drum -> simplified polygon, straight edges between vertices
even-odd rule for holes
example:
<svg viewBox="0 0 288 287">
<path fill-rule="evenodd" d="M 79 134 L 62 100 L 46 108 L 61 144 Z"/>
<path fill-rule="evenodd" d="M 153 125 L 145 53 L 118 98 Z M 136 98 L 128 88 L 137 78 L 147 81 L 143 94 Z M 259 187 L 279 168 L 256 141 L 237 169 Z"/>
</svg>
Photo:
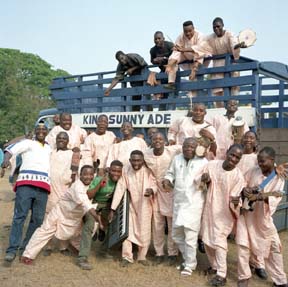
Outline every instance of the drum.
<svg viewBox="0 0 288 287">
<path fill-rule="evenodd" d="M 234 144 L 240 144 L 243 136 L 244 134 L 244 126 L 245 122 L 243 120 L 241 116 L 237 116 L 234 120 L 232 124 L 232 136 L 231 136 L 234 141 Z"/>
<path fill-rule="evenodd" d="M 240 32 L 238 37 L 239 43 L 244 42 L 247 47 L 253 46 L 257 39 L 256 37 L 256 33 L 252 30 L 250 29 L 246 29 Z"/>
<path fill-rule="evenodd" d="M 210 140 L 206 138 L 202 137 L 198 137 L 200 138 L 197 138 L 197 146 L 195 150 L 195 153 L 197 157 L 205 157 L 210 146 Z"/>
</svg>

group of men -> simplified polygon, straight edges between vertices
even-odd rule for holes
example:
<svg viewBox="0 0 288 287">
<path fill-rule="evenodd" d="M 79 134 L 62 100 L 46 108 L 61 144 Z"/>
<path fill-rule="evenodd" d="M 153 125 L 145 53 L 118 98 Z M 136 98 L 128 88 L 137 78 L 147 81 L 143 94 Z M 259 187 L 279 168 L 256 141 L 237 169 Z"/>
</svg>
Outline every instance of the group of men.
<svg viewBox="0 0 288 287">
<path fill-rule="evenodd" d="M 212 21 L 213 31 L 211 35 L 205 36 L 195 28 L 193 22 L 189 20 L 183 23 L 183 32 L 179 35 L 174 43 L 165 40 L 163 32 L 157 30 L 154 34 L 154 40 L 155 46 L 151 48 L 150 53 L 151 59 L 151 63 L 158 66 L 161 72 L 166 72 L 168 75 L 168 81 L 164 79 L 160 81 L 155 80 L 155 72 L 151 72 L 146 82 L 151 85 L 156 85 L 161 82 L 167 90 L 176 90 L 175 82 L 179 64 L 182 69 L 192 71 L 188 79 L 195 80 L 199 66 L 203 64 L 207 67 L 211 61 L 204 61 L 207 57 L 229 53 L 233 55 L 234 60 L 239 59 L 240 53 L 240 48 L 246 48 L 245 42 L 239 42 L 238 38 L 234 36 L 232 32 L 224 29 L 224 22 L 222 18 L 218 17 Z M 104 95 L 109 96 L 111 91 L 119 82 L 123 80 L 125 76 L 141 75 L 146 71 L 148 65 L 144 58 L 138 54 L 134 53 L 125 53 L 121 51 L 117 51 L 115 55 L 116 59 L 119 63 L 116 71 L 116 75 L 112 82 L 105 91 Z M 225 59 L 213 59 L 213 67 L 225 66 Z M 131 87 L 143 86 L 143 81 L 130 80 Z M 223 88 L 215 88 L 212 95 L 223 95 Z M 223 73 L 216 73 L 211 75 L 211 79 L 216 79 L 223 78 Z M 154 95 L 156 99 L 166 98 L 168 93 Z M 231 91 L 232 95 L 237 94 L 239 88 L 234 86 Z M 132 96 L 132 100 L 141 100 L 141 96 Z M 140 106 L 133 105 L 132 110 L 134 111 L 139 110 Z M 216 103 L 216 107 L 224 107 L 220 101 Z M 239 72 L 233 72 L 231 76 L 238 76 Z M 196 91 L 190 91 L 192 96 L 196 95 Z M 160 110 L 165 109 L 165 106 L 161 105 L 159 107 Z"/>
<path fill-rule="evenodd" d="M 269 147 L 265 147 L 257 153 L 254 135 L 244 122 L 242 144 L 235 144 L 231 130 L 237 108 L 237 101 L 232 99 L 226 103 L 226 113 L 205 121 L 206 107 L 200 103 L 194 104 L 190 114 L 172 123 L 167 138 L 155 128 L 149 129 L 149 145 L 141 138 L 133 136 L 133 125 L 127 121 L 121 125 L 122 139 L 116 138 L 113 132 L 108 131 L 108 118 L 104 115 L 98 116 L 96 130 L 87 136 L 86 132 L 72 123 L 72 116 L 66 113 L 60 114 L 60 123 L 49 132 L 44 123 L 37 124 L 34 138 L 20 141 L 7 147 L 2 168 L 2 177 L 12 155 L 22 155 L 22 162 L 18 178 L 14 186 L 16 193 L 15 207 L 8 247 L 6 251 L 5 262 L 11 264 L 19 251 L 21 263 L 31 264 L 43 248 L 46 256 L 51 254 L 57 237 L 60 251 L 63 255 L 69 254 L 69 244 L 78 249 L 77 265 L 86 270 L 93 269 L 88 260 L 92 238 L 103 241 L 98 255 L 108 258 L 113 256 L 108 248 L 107 229 L 125 193 L 129 195 L 129 215 L 128 236 L 122 243 L 121 266 L 126 267 L 134 263 L 133 245 L 138 246 L 137 262 L 145 266 L 152 264 L 146 257 L 152 240 L 156 254 L 154 264 L 162 264 L 165 260 L 165 225 L 168 229 L 167 242 L 168 259 L 167 264 L 171 266 L 177 265 L 180 250 L 182 261 L 178 268 L 182 276 L 191 276 L 197 265 L 196 253 L 198 240 L 203 241 L 210 266 L 206 273 L 212 277 L 209 282 L 213 287 L 226 285 L 228 244 L 227 237 L 234 231 L 238 248 L 238 286 L 247 286 L 251 275 L 249 262 L 253 260 L 258 276 L 267 278 L 265 267 L 271 276 L 274 286 L 287 286 L 287 280 L 284 272 L 280 241 L 272 217 L 281 198 L 286 170 L 279 168 L 275 171 L 275 151 Z M 22 242 L 23 224 L 31 208 L 31 217 L 25 238 Z M 243 205 L 248 200 L 248 209 Z"/>
</svg>

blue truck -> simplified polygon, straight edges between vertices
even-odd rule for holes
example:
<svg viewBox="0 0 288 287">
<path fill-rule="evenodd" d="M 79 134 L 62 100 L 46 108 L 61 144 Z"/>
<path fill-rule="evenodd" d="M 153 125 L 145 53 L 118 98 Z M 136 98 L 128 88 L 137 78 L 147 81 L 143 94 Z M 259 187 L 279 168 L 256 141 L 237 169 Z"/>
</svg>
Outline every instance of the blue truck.
<svg viewBox="0 0 288 287">
<path fill-rule="evenodd" d="M 38 120 L 45 120 L 52 127 L 53 123 L 52 118 L 55 113 L 68 112 L 72 114 L 73 122 L 84 128 L 95 128 L 97 117 L 102 114 L 106 114 L 109 119 L 109 128 L 117 134 L 121 125 L 125 121 L 131 121 L 136 130 L 146 135 L 148 128 L 156 126 L 165 133 L 172 121 L 187 114 L 192 103 L 201 102 L 205 103 L 207 107 L 207 116 L 210 117 L 217 113 L 223 113 L 223 110 L 214 108 L 214 102 L 226 101 L 232 98 L 239 101 L 239 109 L 238 114 L 245 118 L 251 128 L 258 133 L 261 146 L 270 145 L 276 150 L 278 162 L 288 162 L 288 66 L 282 63 L 266 61 L 262 62 L 242 56 L 236 62 L 230 54 L 225 54 L 212 57 L 211 59 L 225 59 L 225 66 L 219 67 L 200 67 L 195 81 L 187 80 L 190 70 L 178 71 L 176 81 L 176 90 L 168 90 L 161 84 L 150 86 L 146 84 L 149 71 L 148 69 L 140 75 L 127 77 L 112 90 L 109 97 L 104 96 L 105 87 L 109 85 L 115 75 L 115 71 L 101 72 L 90 74 L 75 75 L 55 78 L 50 87 L 51 95 L 56 103 L 56 108 L 40 112 Z M 274 217 L 278 229 L 285 229 L 288 225 L 288 206 L 287 197 L 283 197 L 283 201 Z M 224 96 L 213 96 L 213 88 L 224 88 Z M 153 100 L 152 94 L 168 94 L 167 98 L 159 100 Z M 143 86 L 137 87 L 130 87 L 128 82 L 143 81 Z M 211 79 L 212 73 L 223 73 L 224 77 L 220 79 Z M 156 73 L 157 80 L 167 79 L 167 75 L 163 73 Z M 238 95 L 232 95 L 231 89 L 237 85 L 240 89 Z M 132 106 L 141 106 L 140 112 L 132 112 Z M 236 71 L 240 72 L 239 77 L 232 77 L 231 73 Z M 134 95 L 142 95 L 138 101 L 132 100 Z M 165 106 L 164 110 L 159 110 L 160 105 Z M 191 97 L 191 91 L 198 96 Z M 156 66 L 149 66 L 150 70 Z"/>
</svg>

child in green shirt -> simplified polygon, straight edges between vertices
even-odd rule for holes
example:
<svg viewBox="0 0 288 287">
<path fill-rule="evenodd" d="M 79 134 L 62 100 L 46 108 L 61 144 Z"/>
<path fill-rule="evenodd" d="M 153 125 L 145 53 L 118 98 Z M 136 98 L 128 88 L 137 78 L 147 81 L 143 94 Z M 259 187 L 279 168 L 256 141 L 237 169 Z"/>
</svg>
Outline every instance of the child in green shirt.
<svg viewBox="0 0 288 287">
<path fill-rule="evenodd" d="M 99 230 L 98 240 L 104 241 L 105 236 L 105 232 L 107 228 L 108 224 L 108 217 L 115 187 L 117 182 L 121 176 L 122 172 L 123 165 L 119 160 L 115 160 L 111 162 L 109 170 L 104 177 L 96 176 L 91 183 L 87 192 L 89 199 L 93 199 L 93 203 L 97 203 L 97 213 L 100 213 L 103 226 L 104 226 L 104 230 Z M 90 253 L 92 239 L 92 235 L 94 228 L 94 220 L 89 215 L 84 217 L 84 224 L 82 230 L 80 248 L 77 260 L 77 264 L 81 269 L 86 270 L 91 270 L 92 268 L 88 261 L 88 257 Z M 105 255 L 107 254 L 107 246 L 106 239 L 103 243 L 103 247 L 102 254 Z"/>
</svg>

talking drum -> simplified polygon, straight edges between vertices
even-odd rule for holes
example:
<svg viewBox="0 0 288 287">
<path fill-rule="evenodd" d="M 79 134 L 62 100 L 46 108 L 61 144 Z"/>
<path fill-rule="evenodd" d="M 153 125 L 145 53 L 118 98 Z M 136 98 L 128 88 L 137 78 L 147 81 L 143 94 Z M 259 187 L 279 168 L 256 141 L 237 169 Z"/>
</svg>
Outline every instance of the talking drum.
<svg viewBox="0 0 288 287">
<path fill-rule="evenodd" d="M 245 123 L 242 118 L 241 116 L 237 116 L 233 122 L 232 125 L 232 136 L 231 136 L 234 141 L 234 144 L 240 144 L 243 136 L 244 134 L 244 127 Z"/>
<path fill-rule="evenodd" d="M 203 137 L 199 137 L 198 139 L 197 137 L 197 146 L 195 150 L 195 153 L 197 157 L 205 157 L 210 146 L 211 142 L 208 138 Z"/>
<path fill-rule="evenodd" d="M 256 42 L 257 38 L 256 39 L 256 34 L 253 30 L 249 29 L 246 29 L 240 32 L 238 37 L 239 43 L 244 42 L 247 47 L 251 47 Z"/>
</svg>

